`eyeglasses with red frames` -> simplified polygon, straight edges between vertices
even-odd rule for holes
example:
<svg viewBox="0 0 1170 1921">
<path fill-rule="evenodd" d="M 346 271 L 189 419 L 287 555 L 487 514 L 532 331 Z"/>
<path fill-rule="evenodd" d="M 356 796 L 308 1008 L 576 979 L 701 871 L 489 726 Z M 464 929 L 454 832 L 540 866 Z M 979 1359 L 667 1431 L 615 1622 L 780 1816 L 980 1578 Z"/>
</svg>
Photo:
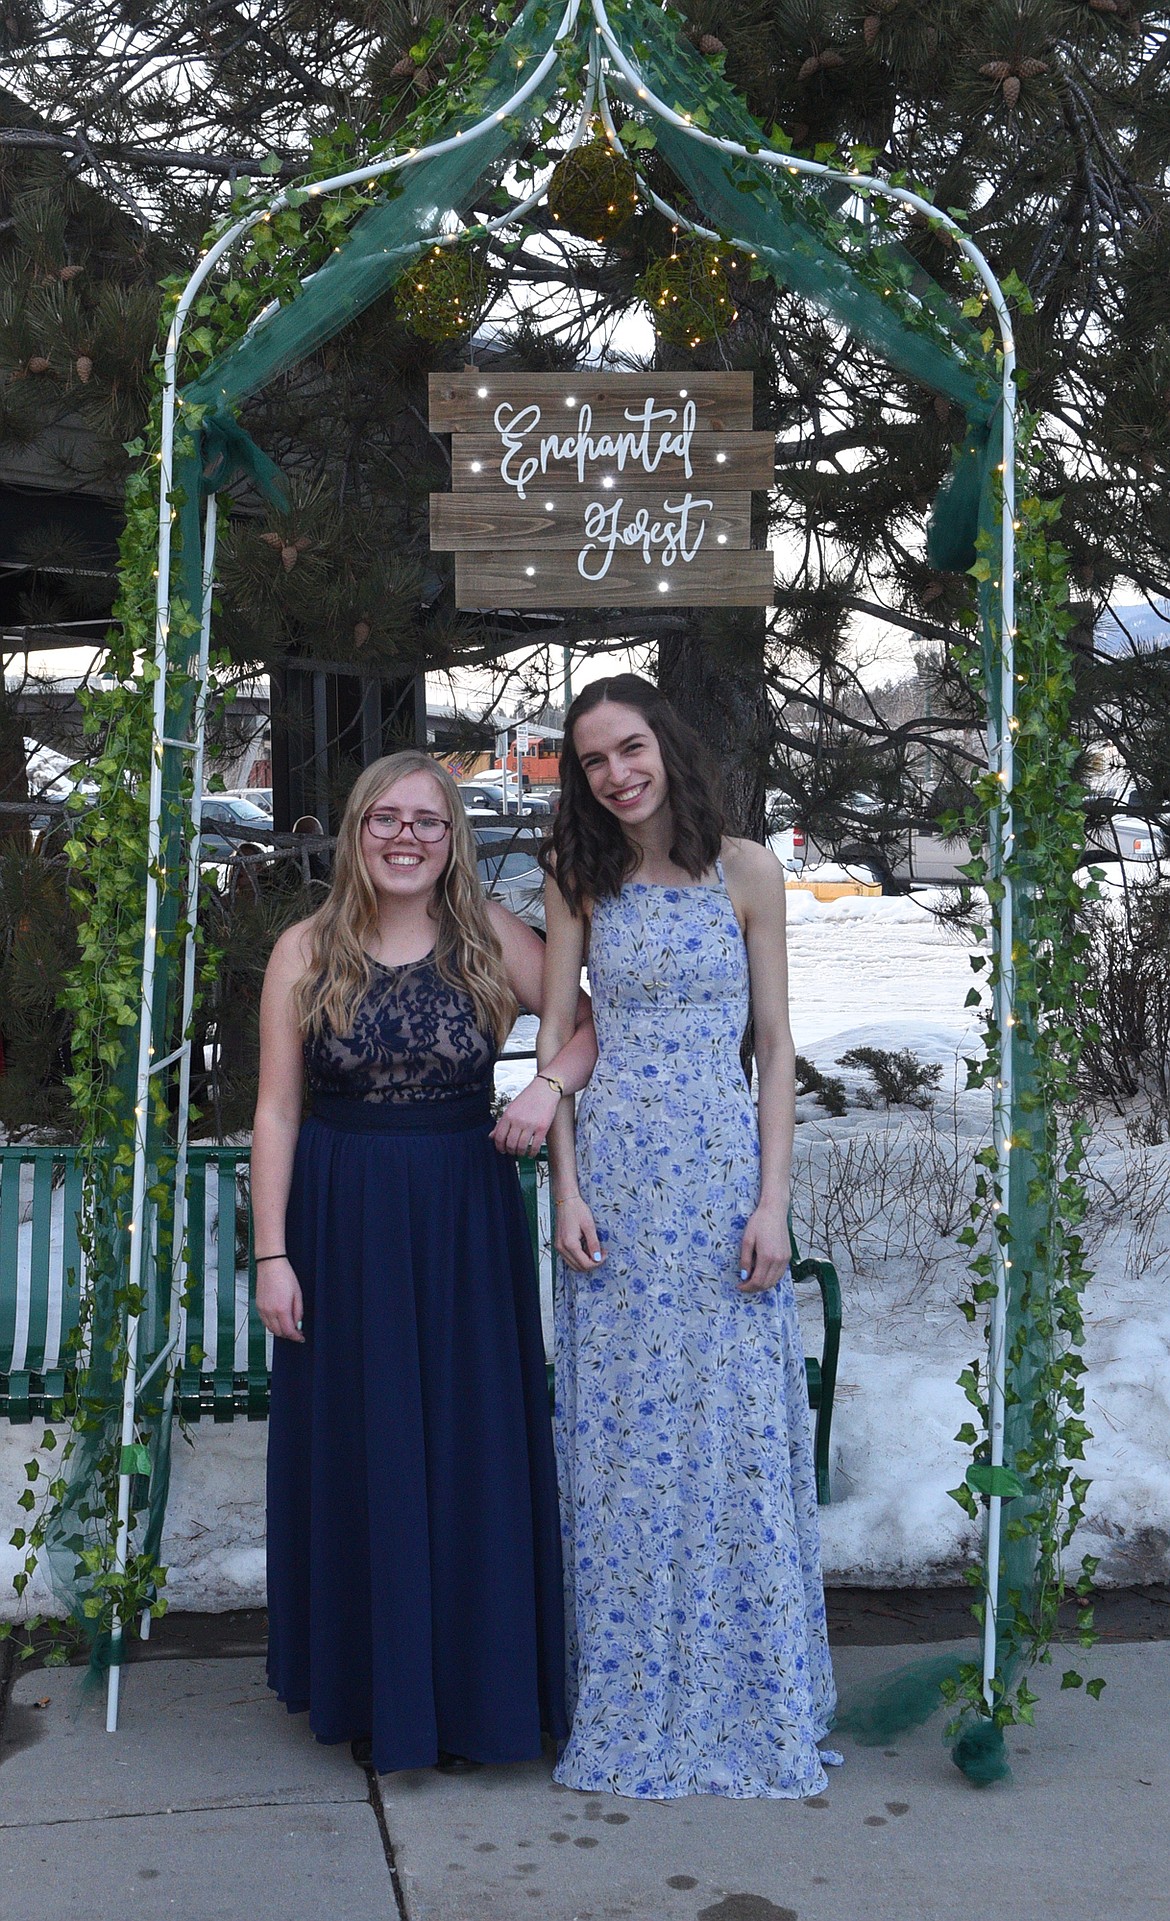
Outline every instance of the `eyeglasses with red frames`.
<svg viewBox="0 0 1170 1921">
<path fill-rule="evenodd" d="M 379 810 L 364 815 L 363 823 L 375 839 L 388 842 L 396 840 L 409 829 L 414 839 L 423 845 L 432 845 L 441 841 L 451 828 L 451 822 L 439 816 L 425 814 L 406 818 L 390 811 Z"/>
</svg>

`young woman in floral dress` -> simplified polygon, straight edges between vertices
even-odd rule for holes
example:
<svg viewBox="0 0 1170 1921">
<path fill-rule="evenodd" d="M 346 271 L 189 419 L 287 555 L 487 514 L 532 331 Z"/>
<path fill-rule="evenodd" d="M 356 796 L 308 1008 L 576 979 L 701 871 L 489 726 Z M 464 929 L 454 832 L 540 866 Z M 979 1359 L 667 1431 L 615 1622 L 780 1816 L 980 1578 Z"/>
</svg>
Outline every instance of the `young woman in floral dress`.
<svg viewBox="0 0 1170 1921">
<path fill-rule="evenodd" d="M 552 1060 L 572 1033 L 581 966 L 587 958 L 600 1056 L 574 1124 L 566 1100 L 550 1132 L 561 1266 L 557 1308 L 557 1435 L 568 1616 L 571 1735 L 556 1777 L 571 1788 L 667 1799 L 696 1792 L 786 1798 L 819 1792 L 835 1699 L 827 1642 L 806 1379 L 790 1270 L 787 1216 L 793 1131 L 794 1055 L 788 1026 L 783 871 L 763 846 L 726 836 L 703 747 L 649 683 L 628 674 L 590 684 L 566 715 L 560 807 L 548 853 L 548 943 L 539 1057 Z M 750 1009 L 754 1025 L 759 1111 L 753 1104 L 739 1056 Z"/>
</svg>

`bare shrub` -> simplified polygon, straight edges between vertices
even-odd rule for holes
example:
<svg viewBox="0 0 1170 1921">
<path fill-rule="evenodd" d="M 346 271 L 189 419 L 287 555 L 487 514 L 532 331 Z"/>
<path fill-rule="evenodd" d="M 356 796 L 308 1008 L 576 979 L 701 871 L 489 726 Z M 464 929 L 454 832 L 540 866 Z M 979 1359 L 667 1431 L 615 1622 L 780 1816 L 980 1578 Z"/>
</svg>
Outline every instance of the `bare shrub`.
<svg viewBox="0 0 1170 1921">
<path fill-rule="evenodd" d="M 794 1218 L 807 1245 L 830 1250 L 837 1259 L 843 1251 L 855 1276 L 871 1275 L 896 1265 L 905 1271 L 905 1298 L 910 1299 L 932 1279 L 941 1262 L 958 1253 L 955 1237 L 966 1216 L 974 1182 L 974 1153 L 979 1143 L 958 1129 L 952 1113 L 941 1126 L 932 1110 L 913 1118 L 891 1118 L 884 1127 L 845 1136 L 827 1136 L 807 1141 L 798 1135 L 798 1151 L 804 1164 L 794 1187 Z"/>
<path fill-rule="evenodd" d="M 1111 1106 L 1118 1115 L 1131 1115 L 1138 1133 L 1151 1145 L 1163 1138 L 1170 1123 L 1170 888 L 1159 880 L 1126 887 L 1120 897 L 1089 903 L 1084 910 L 1089 942 L 1085 988 L 1073 1013 L 1081 1035 L 1080 1088 L 1091 1101 Z"/>
<path fill-rule="evenodd" d="M 1087 1161 L 1085 1181 L 1088 1209 L 1083 1231 L 1087 1246 L 1095 1253 L 1111 1237 L 1123 1254 L 1125 1279 L 1130 1282 L 1170 1276 L 1170 1154 L 1127 1137 L 1117 1144 L 1099 1142 Z"/>
</svg>

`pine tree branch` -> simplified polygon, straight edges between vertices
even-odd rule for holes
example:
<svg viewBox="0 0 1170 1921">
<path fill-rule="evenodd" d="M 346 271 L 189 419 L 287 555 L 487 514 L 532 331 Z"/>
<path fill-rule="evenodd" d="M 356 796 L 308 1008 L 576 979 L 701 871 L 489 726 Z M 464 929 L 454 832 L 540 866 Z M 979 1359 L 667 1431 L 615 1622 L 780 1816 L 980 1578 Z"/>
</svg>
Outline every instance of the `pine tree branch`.
<svg viewBox="0 0 1170 1921">
<path fill-rule="evenodd" d="M 257 177 L 263 174 L 274 180 L 292 179 L 305 170 L 311 160 L 308 153 L 285 155 L 277 172 L 271 172 L 263 165 L 265 156 L 218 154 L 166 148 L 153 149 L 106 142 L 96 148 L 84 133 L 58 134 L 23 128 L 0 128 L 0 148 L 53 151 L 85 155 L 96 169 L 104 169 L 105 163 L 118 162 L 136 167 L 203 173 L 221 178 Z"/>
<path fill-rule="evenodd" d="M 324 85 L 286 49 L 263 29 L 258 23 L 242 22 L 251 38 L 264 48 L 285 72 L 300 82 L 309 97 L 324 105 L 335 105 L 335 94 Z"/>
<path fill-rule="evenodd" d="M 87 168 L 93 171 L 111 196 L 124 207 L 146 235 L 151 235 L 153 231 L 151 224 L 133 196 L 112 171 L 99 159 L 84 131 L 79 129 L 77 136 L 77 148 L 74 160 L 69 164 L 68 171 L 77 172 Z"/>
<path fill-rule="evenodd" d="M 1084 87 L 1065 75 L 1065 82 L 1076 100 L 1091 129 L 1096 145 L 1112 169 L 1118 186 L 1124 190 L 1133 204 L 1146 219 L 1151 218 L 1153 210 L 1148 199 L 1140 189 L 1122 160 L 1114 151 L 1104 133 Z M 1075 59 L 1072 63 L 1085 80 L 1090 79 Z M 1119 206 L 1118 215 L 1124 217 Z"/>
<path fill-rule="evenodd" d="M 953 646 L 958 636 L 955 629 L 855 595 L 844 595 L 838 603 L 843 608 L 882 620 L 927 639 L 938 640 Z M 777 591 L 778 604 L 783 604 L 782 590 Z"/>
</svg>

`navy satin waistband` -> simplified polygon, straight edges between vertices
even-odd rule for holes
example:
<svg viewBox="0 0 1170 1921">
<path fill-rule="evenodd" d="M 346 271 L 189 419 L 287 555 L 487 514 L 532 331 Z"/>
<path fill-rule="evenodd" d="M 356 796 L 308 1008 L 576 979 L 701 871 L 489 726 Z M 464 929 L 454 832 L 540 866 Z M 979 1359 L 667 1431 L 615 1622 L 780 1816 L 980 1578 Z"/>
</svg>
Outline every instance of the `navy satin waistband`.
<svg viewBox="0 0 1170 1921">
<path fill-rule="evenodd" d="M 488 1126 L 491 1122 L 491 1097 L 486 1089 L 468 1095 L 414 1102 L 367 1100 L 320 1092 L 314 1093 L 311 1103 L 311 1117 L 329 1126 L 356 1133 L 433 1134 L 464 1132 Z"/>
</svg>

